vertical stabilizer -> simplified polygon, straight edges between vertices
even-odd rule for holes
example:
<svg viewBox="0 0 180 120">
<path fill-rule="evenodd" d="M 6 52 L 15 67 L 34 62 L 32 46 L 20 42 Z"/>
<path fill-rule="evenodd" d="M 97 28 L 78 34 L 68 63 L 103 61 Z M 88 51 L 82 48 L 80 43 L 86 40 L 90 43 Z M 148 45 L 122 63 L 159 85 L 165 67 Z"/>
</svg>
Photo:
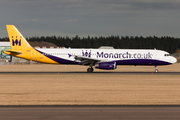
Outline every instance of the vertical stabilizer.
<svg viewBox="0 0 180 120">
<path fill-rule="evenodd" d="M 15 49 L 13 50 L 24 49 L 32 48 L 30 45 L 22 35 L 17 29 L 14 25 L 6 25 L 9 38 L 12 50 Z"/>
</svg>

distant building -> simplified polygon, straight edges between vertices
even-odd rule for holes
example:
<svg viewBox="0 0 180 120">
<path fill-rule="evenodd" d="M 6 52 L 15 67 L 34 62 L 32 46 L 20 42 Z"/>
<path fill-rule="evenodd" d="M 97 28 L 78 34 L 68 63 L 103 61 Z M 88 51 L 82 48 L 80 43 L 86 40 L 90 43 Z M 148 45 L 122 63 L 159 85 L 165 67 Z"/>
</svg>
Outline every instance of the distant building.
<svg viewBox="0 0 180 120">
<path fill-rule="evenodd" d="M 102 46 L 97 49 L 114 49 L 114 47 L 110 46 Z"/>
<path fill-rule="evenodd" d="M 11 47 L 10 42 L 0 42 L 0 55 L 2 51 L 9 49 L 11 49 Z"/>
<path fill-rule="evenodd" d="M 1 52 L 8 49 L 12 49 L 11 48 L 10 42 L 0 42 L 0 65 L 6 64 L 6 62 L 8 62 L 10 58 L 10 55 L 7 55 L 5 54 Z M 8 60 L 7 61 L 7 59 L 8 59 Z"/>
</svg>

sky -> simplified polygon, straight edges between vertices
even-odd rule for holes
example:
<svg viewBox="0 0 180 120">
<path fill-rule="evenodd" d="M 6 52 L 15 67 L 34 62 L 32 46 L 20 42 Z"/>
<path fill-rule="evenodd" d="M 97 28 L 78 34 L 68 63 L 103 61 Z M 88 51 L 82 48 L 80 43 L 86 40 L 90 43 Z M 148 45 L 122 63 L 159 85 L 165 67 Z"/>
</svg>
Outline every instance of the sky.
<svg viewBox="0 0 180 120">
<path fill-rule="evenodd" d="M 77 35 L 81 37 L 87 37 L 89 34 L 91 37 L 100 36 L 109 36 L 113 35 L 117 36 L 141 36 L 145 37 L 150 36 L 167 36 L 180 38 L 180 0 L 0 0 L 0 38 L 8 37 L 6 29 L 6 25 L 9 24 L 15 25 L 24 37 L 41 36 L 59 36 L 66 37 L 64 36 L 74 37 Z"/>
</svg>

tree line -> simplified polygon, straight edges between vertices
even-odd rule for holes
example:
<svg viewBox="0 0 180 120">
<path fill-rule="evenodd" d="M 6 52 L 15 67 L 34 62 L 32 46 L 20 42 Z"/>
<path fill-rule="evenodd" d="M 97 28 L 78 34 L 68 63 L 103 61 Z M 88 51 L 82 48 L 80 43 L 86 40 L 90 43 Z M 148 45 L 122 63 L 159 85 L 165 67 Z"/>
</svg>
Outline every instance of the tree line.
<svg viewBox="0 0 180 120">
<path fill-rule="evenodd" d="M 44 41 L 53 43 L 58 46 L 61 47 L 81 48 L 98 48 L 102 46 L 111 46 L 117 49 L 152 49 L 156 48 L 157 49 L 164 50 L 170 53 L 175 53 L 179 48 L 180 50 L 180 38 L 168 37 L 169 36 L 159 37 L 153 36 L 145 37 L 139 36 L 141 37 L 135 36 L 136 37 L 130 36 L 116 36 L 102 37 L 104 36 L 96 37 L 89 37 L 91 36 L 86 37 L 82 37 L 82 38 L 77 35 L 74 37 L 65 37 L 57 36 L 59 37 L 53 36 L 49 36 L 45 37 L 43 36 L 39 37 L 35 37 L 25 38 L 29 41 L 38 41 L 36 42 Z M 9 41 L 8 38 L 0 38 L 0 41 Z"/>
</svg>

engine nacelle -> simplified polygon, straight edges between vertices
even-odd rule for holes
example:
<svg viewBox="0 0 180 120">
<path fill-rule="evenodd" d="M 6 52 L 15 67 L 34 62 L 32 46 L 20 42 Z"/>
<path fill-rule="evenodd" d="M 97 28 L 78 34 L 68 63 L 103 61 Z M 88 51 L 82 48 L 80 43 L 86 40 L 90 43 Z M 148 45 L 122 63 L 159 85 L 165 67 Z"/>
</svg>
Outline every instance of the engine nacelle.
<svg viewBox="0 0 180 120">
<path fill-rule="evenodd" d="M 102 63 L 97 63 L 95 66 L 95 68 L 107 70 L 113 70 L 117 68 L 116 62 L 100 62 Z"/>
</svg>

